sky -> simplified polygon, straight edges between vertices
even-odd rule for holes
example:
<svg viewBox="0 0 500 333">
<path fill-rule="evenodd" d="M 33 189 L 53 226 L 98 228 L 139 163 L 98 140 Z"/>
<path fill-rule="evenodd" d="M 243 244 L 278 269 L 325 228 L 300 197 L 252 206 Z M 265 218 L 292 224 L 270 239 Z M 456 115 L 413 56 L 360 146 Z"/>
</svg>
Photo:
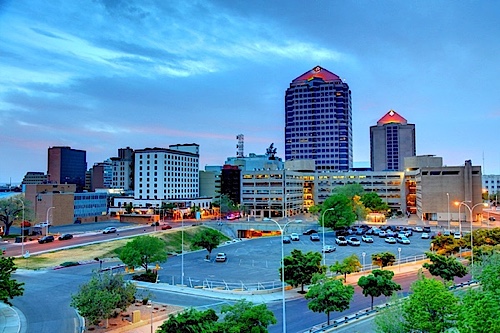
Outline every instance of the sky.
<svg viewBox="0 0 500 333">
<path fill-rule="evenodd" d="M 236 156 L 237 134 L 244 134 L 244 153 L 264 154 L 271 142 L 277 149 L 277 156 L 284 158 L 284 94 L 292 80 L 318 65 L 345 79 L 352 92 L 354 165 L 369 165 L 370 155 L 369 130 L 391 108 L 416 126 L 417 154 L 442 156 L 444 165 L 463 165 L 466 159 L 483 167 L 483 174 L 500 174 L 499 130 L 500 122 L 500 2 L 492 0 L 426 0 L 388 1 L 380 0 L 310 1 L 280 0 L 224 1 L 98 0 L 76 1 L 0 0 L 0 183 L 20 182 L 27 171 L 47 171 L 47 148 L 54 146 L 68 146 L 86 151 L 88 167 L 116 155 L 119 148 L 167 147 L 172 144 L 196 143 L 200 145 L 200 170 L 207 165 L 222 165 L 228 156 Z"/>
</svg>

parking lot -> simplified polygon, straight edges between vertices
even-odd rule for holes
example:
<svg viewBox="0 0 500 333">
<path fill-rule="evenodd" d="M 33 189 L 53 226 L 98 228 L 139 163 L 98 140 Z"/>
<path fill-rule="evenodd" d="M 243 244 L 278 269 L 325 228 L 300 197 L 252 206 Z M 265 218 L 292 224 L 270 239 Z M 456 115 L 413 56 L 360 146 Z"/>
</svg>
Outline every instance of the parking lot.
<svg viewBox="0 0 500 333">
<path fill-rule="evenodd" d="M 160 278 L 161 282 L 181 284 L 181 272 L 184 271 L 184 279 L 183 284 L 194 286 L 219 282 L 235 285 L 239 284 L 243 287 L 249 284 L 261 284 L 267 287 L 271 284 L 279 284 L 279 268 L 281 264 L 281 246 L 283 245 L 285 256 L 289 255 L 293 249 L 298 249 L 304 252 L 312 251 L 321 252 L 323 245 L 323 235 L 325 245 L 332 245 L 337 249 L 333 252 L 325 254 L 326 263 L 327 267 L 341 260 L 350 255 L 356 254 L 362 264 L 371 265 L 371 255 L 380 252 L 391 252 L 398 258 L 400 253 L 401 258 L 423 255 L 430 247 L 430 239 L 420 239 L 420 233 L 415 233 L 410 238 L 411 244 L 387 244 L 384 238 L 373 236 L 374 243 L 367 243 L 361 242 L 360 246 L 339 246 L 335 244 L 335 234 L 329 231 L 324 234 L 319 232 L 320 241 L 311 241 L 310 236 L 299 234 L 299 240 L 288 243 L 282 244 L 280 236 L 246 239 L 221 246 L 213 251 L 210 262 L 204 259 L 208 251 L 204 250 L 185 254 L 183 259 L 179 256 L 169 258 L 160 271 Z M 218 252 L 225 252 L 228 259 L 224 262 L 215 262 L 214 258 Z M 360 241 L 362 236 L 357 236 Z"/>
</svg>

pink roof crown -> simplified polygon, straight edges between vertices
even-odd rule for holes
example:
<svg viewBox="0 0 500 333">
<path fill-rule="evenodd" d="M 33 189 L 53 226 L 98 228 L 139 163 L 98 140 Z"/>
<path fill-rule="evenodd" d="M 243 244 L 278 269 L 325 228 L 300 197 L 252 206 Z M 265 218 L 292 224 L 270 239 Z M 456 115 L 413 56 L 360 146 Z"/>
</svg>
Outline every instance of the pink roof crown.
<svg viewBox="0 0 500 333">
<path fill-rule="evenodd" d="M 391 109 L 377 122 L 377 125 L 380 126 L 390 123 L 397 123 L 405 125 L 407 124 L 407 120 L 395 111 Z"/>
<path fill-rule="evenodd" d="M 320 78 L 324 80 L 325 81 L 335 81 L 340 80 L 340 77 L 337 75 L 319 66 L 316 66 L 311 70 L 303 74 L 292 81 L 292 83 L 295 83 L 301 81 L 308 81 L 314 78 Z"/>
</svg>

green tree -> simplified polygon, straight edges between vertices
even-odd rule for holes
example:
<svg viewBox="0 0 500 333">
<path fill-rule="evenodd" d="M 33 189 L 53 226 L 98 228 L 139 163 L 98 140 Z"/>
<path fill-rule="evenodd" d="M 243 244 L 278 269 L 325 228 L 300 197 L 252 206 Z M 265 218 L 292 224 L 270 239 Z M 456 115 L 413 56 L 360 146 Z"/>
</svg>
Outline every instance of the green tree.
<svg viewBox="0 0 500 333">
<path fill-rule="evenodd" d="M 266 304 L 262 304 L 256 305 L 245 300 L 241 300 L 233 305 L 226 305 L 222 307 L 221 312 L 224 318 L 221 332 L 228 333 L 267 333 L 268 331 L 267 327 L 272 324 L 276 324 L 277 321 L 272 311 L 268 310 Z"/>
<path fill-rule="evenodd" d="M 217 231 L 213 229 L 208 228 L 204 228 L 194 235 L 193 240 L 193 245 L 198 247 L 205 248 L 208 252 L 207 258 L 210 258 L 211 252 L 220 244 L 221 240 L 221 234 Z"/>
<path fill-rule="evenodd" d="M 106 319 L 106 328 L 108 325 L 108 320 L 115 312 L 117 308 L 124 310 L 133 302 L 136 288 L 131 282 L 124 282 L 122 276 L 105 274 L 100 275 L 94 274 L 89 282 L 81 286 L 78 292 L 71 296 L 71 306 L 78 310 L 79 313 L 88 320 L 91 325 L 97 325 L 102 319 Z"/>
<path fill-rule="evenodd" d="M 330 208 L 334 209 L 327 211 L 324 215 L 324 222 L 323 219 L 323 214 L 321 214 L 320 224 L 325 227 L 329 227 L 333 229 L 352 225 L 356 219 L 356 215 L 353 211 L 351 200 L 345 195 L 341 194 L 333 194 L 325 200 L 322 206 L 322 212 L 323 212 Z"/>
<path fill-rule="evenodd" d="M 482 289 L 486 291 L 498 292 L 500 289 L 500 252 L 496 252 L 491 255 L 482 257 L 480 261 L 474 266 L 473 270 L 473 274 L 480 282 Z"/>
<path fill-rule="evenodd" d="M 500 332 L 500 296 L 497 292 L 469 289 L 462 299 L 458 313 L 457 327 L 459 332 L 468 333 L 468 332 L 481 333 Z"/>
<path fill-rule="evenodd" d="M 361 200 L 364 206 L 372 211 L 377 212 L 386 212 L 390 209 L 389 208 L 388 204 L 382 201 L 382 200 L 376 192 L 366 192 L 368 193 L 364 193 L 361 197 Z"/>
<path fill-rule="evenodd" d="M 468 246 L 465 238 L 456 239 L 452 236 L 446 236 L 442 235 L 437 237 L 431 241 L 431 249 L 438 254 L 445 255 L 451 255 L 459 252 L 461 248 L 465 248 Z"/>
<path fill-rule="evenodd" d="M 349 256 L 345 258 L 344 258 L 342 262 L 337 261 L 331 266 L 330 267 L 330 271 L 334 272 L 335 273 L 344 275 L 344 281 L 348 280 L 347 279 L 347 274 L 349 274 L 360 271 L 362 267 L 358 257 L 356 254 L 353 254 Z"/>
<path fill-rule="evenodd" d="M 285 272 L 284 277 L 286 282 L 294 287 L 301 286 L 301 293 L 304 293 L 304 285 L 311 282 L 314 274 L 320 273 L 324 273 L 325 267 L 321 265 L 322 255 L 318 252 L 309 251 L 306 255 L 299 250 L 295 249 L 291 251 L 291 255 L 284 258 L 284 266 Z M 281 278 L 281 267 L 279 270 Z"/>
<path fill-rule="evenodd" d="M 426 256 L 430 259 L 432 263 L 424 263 L 423 267 L 429 270 L 430 273 L 434 276 L 438 276 L 442 278 L 446 281 L 453 281 L 455 277 L 464 277 L 467 273 L 467 269 L 457 258 L 453 257 L 448 257 L 430 252 L 426 252 Z"/>
<path fill-rule="evenodd" d="M 24 292 L 24 283 L 20 283 L 15 280 L 11 278 L 12 274 L 17 270 L 12 257 L 5 257 L 1 256 L 0 259 L 0 301 L 11 306 L 13 304 L 9 301 L 17 296 L 22 296 Z"/>
<path fill-rule="evenodd" d="M 326 279 L 324 276 L 310 287 L 304 298 L 311 300 L 308 304 L 309 309 L 315 312 L 327 313 L 328 326 L 330 323 L 330 312 L 335 311 L 341 312 L 348 309 L 352 300 L 354 293 L 354 287 L 349 285 L 345 285 L 339 280 Z"/>
<path fill-rule="evenodd" d="M 156 333 L 217 333 L 222 332 L 219 330 L 218 317 L 213 309 L 208 309 L 204 311 L 201 311 L 191 308 L 178 314 L 173 314 L 169 315 L 169 319 L 163 322 L 156 331 Z"/>
<path fill-rule="evenodd" d="M 148 272 L 150 271 L 149 266 L 150 263 L 158 262 L 159 263 L 167 261 L 167 254 L 165 250 L 166 245 L 164 241 L 158 238 L 151 236 L 140 236 L 135 238 L 117 251 L 120 259 L 123 263 L 130 267 L 143 267 Z"/>
<path fill-rule="evenodd" d="M 391 297 L 390 306 L 385 307 L 376 315 L 374 320 L 376 333 L 406 333 L 405 324 L 403 313 L 402 305 L 404 301 L 403 299 L 399 297 L 397 293 L 394 293 Z"/>
<path fill-rule="evenodd" d="M 346 196 L 349 200 L 351 200 L 356 196 L 362 197 L 363 193 L 364 193 L 364 189 L 362 185 L 358 183 L 353 183 L 355 184 L 349 184 L 341 186 L 335 187 L 333 188 L 332 193 L 334 194 L 338 194 Z"/>
<path fill-rule="evenodd" d="M 403 304 L 403 315 L 406 322 L 406 328 L 408 332 L 439 333 L 444 332 L 455 325 L 455 321 L 458 310 L 458 299 L 445 285 L 442 281 L 427 278 L 421 274 L 419 279 L 413 283 L 410 289 L 411 293 L 407 300 Z"/>
<path fill-rule="evenodd" d="M 24 216 L 25 220 L 31 220 L 31 211 L 30 207 L 31 203 L 22 196 L 16 196 L 11 198 L 5 199 L 0 199 L 0 222 L 4 224 L 4 235 L 10 235 L 10 228 L 16 220 L 22 220 L 23 212 L 23 203 L 24 205 Z"/>
<path fill-rule="evenodd" d="M 388 266 L 392 266 L 395 261 L 396 261 L 396 257 L 393 253 L 387 252 L 383 252 L 379 253 L 376 253 L 371 255 L 373 265 L 377 265 L 382 268 Z"/>
<path fill-rule="evenodd" d="M 363 289 L 363 293 L 365 297 L 370 296 L 371 298 L 371 308 L 373 308 L 374 297 L 378 297 L 382 295 L 386 296 L 390 296 L 396 291 L 401 290 L 401 286 L 392 280 L 395 273 L 391 271 L 377 270 L 373 270 L 372 273 L 366 276 L 362 276 L 358 281 L 358 286 Z"/>
<path fill-rule="evenodd" d="M 131 214 L 133 210 L 133 206 L 132 203 L 126 203 L 123 207 L 125 210 L 126 214 Z"/>
</svg>

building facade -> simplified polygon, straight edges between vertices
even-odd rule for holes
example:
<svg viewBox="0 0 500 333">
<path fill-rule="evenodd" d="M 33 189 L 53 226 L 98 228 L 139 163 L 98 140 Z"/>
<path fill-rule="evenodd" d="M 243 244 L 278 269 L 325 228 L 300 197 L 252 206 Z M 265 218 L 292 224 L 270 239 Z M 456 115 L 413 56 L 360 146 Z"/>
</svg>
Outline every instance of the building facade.
<svg viewBox="0 0 500 333">
<path fill-rule="evenodd" d="M 134 198 L 142 200 L 188 199 L 197 198 L 199 195 L 199 146 L 195 144 L 188 145 L 177 145 L 169 146 L 169 149 L 163 148 L 148 148 L 135 151 L 134 158 Z"/>
<path fill-rule="evenodd" d="M 353 158 L 352 115 L 351 92 L 348 85 L 337 75 L 317 65 L 316 67 L 293 80 L 285 94 L 285 160 L 306 159 L 311 159 L 315 161 L 315 169 L 319 171 L 347 171 L 352 168 Z"/>
<path fill-rule="evenodd" d="M 76 184 L 76 192 L 81 192 L 84 188 L 87 168 L 86 155 L 86 151 L 82 150 L 73 149 L 69 147 L 50 147 L 48 150 L 48 169 L 47 173 L 48 179 L 51 183 L 64 184 Z"/>
<path fill-rule="evenodd" d="M 25 184 L 42 184 L 47 183 L 48 179 L 47 175 L 45 173 L 41 172 L 27 172 L 24 177 L 22 182 L 23 186 Z"/>
<path fill-rule="evenodd" d="M 112 175 L 111 188 L 116 189 L 122 189 L 125 191 L 133 191 L 134 187 L 134 150 L 129 147 L 118 149 L 118 157 L 111 157 L 112 171 Z"/>
<path fill-rule="evenodd" d="M 391 109 L 378 121 L 376 126 L 370 126 L 370 151 L 371 167 L 373 171 L 400 171 L 404 170 L 404 157 L 416 156 L 415 124 L 408 124 L 407 120 Z"/>
</svg>

